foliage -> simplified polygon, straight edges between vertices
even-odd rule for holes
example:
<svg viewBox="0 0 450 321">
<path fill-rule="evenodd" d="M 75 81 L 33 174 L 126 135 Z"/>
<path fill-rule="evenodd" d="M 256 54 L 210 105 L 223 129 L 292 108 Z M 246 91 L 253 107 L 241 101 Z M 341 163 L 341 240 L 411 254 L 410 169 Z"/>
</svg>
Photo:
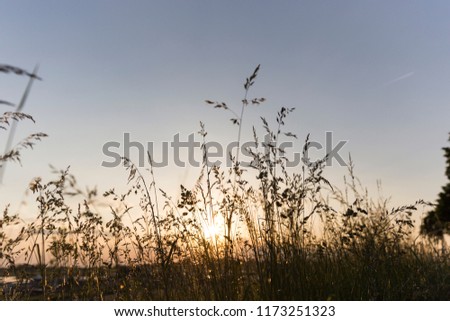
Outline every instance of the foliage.
<svg viewBox="0 0 450 321">
<path fill-rule="evenodd" d="M 442 191 L 439 195 L 437 202 L 437 204 L 434 209 L 428 212 L 426 216 L 423 220 L 421 227 L 421 233 L 438 239 L 443 240 L 444 234 L 450 234 L 450 147 L 443 147 L 447 165 L 445 173 L 449 181 L 446 185 L 442 187 Z M 450 135 L 449 140 L 450 142 Z"/>
</svg>

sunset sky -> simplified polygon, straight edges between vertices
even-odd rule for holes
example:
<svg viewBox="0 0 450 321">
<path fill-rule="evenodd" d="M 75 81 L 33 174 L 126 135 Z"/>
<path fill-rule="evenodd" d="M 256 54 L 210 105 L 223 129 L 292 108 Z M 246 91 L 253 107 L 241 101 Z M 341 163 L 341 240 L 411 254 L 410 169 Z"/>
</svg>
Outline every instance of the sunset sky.
<svg viewBox="0 0 450 321">
<path fill-rule="evenodd" d="M 245 113 L 243 137 L 250 139 L 253 123 L 262 134 L 260 116 L 264 116 L 273 124 L 277 111 L 283 106 L 297 108 L 286 122 L 286 130 L 298 134 L 300 144 L 309 132 L 312 139 L 324 143 L 327 130 L 333 132 L 333 141 L 349 140 L 342 150 L 342 156 L 352 155 L 357 175 L 377 198 L 376 181 L 381 179 L 384 196 L 392 196 L 392 204 L 410 203 L 418 199 L 434 201 L 446 179 L 444 175 L 445 162 L 441 148 L 446 145 L 450 128 L 450 1 L 444 1 L 154 1 L 0 1 L 0 62 L 31 70 L 39 62 L 42 81 L 36 81 L 24 110 L 35 118 L 36 124 L 21 121 L 16 132 L 16 141 L 34 132 L 42 131 L 50 136 L 30 151 L 23 152 L 22 166 L 9 162 L 0 192 L 0 210 L 9 202 L 16 210 L 30 181 L 34 176 L 51 177 L 49 163 L 58 168 L 70 167 L 82 186 L 98 186 L 101 192 L 113 186 L 125 189 L 127 176 L 123 168 L 105 168 L 100 165 L 106 158 L 102 152 L 102 145 L 109 141 L 123 142 L 124 132 L 143 144 L 154 141 L 156 148 L 179 132 L 182 139 L 199 130 L 199 120 L 206 124 L 209 139 L 223 143 L 236 139 L 236 130 L 225 111 L 215 110 L 204 103 L 205 99 L 224 101 L 238 111 L 244 93 L 243 82 L 259 63 L 262 67 L 249 96 L 266 98 L 268 102 Z M 193 186 L 200 168 L 180 168 L 170 165 L 154 172 L 160 187 L 175 195 L 180 184 Z M 27 78 L 1 73 L 0 78 L 0 99 L 18 102 L 27 83 Z M 335 163 L 324 174 L 337 185 L 342 183 L 343 169 Z M 0 133 L 0 152 L 4 148 L 7 132 Z M 12 109 L 0 104 L 0 112 Z"/>
</svg>

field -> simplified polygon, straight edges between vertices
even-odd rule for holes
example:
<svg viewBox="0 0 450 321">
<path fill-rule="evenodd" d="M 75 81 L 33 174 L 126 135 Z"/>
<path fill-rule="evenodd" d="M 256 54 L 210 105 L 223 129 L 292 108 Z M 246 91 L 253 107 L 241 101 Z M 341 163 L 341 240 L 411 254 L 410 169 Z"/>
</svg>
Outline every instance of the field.
<svg viewBox="0 0 450 321">
<path fill-rule="evenodd" d="M 386 199 L 371 198 L 355 176 L 352 160 L 348 160 L 348 175 L 344 185 L 340 188 L 325 178 L 327 158 L 314 162 L 307 162 L 293 169 L 289 167 L 280 147 L 283 137 L 296 135 L 284 131 L 284 121 L 294 109 L 282 107 L 277 113 L 275 130 L 263 119 L 262 127 L 272 142 L 263 144 L 254 132 L 255 147 L 249 147 L 245 152 L 253 158 L 250 166 L 244 167 L 239 160 L 241 150 L 230 156 L 232 167 L 226 168 L 211 165 L 208 158 L 206 125 L 201 124 L 203 162 L 199 178 L 192 189 L 181 186 L 179 195 L 173 197 L 161 190 L 154 178 L 150 154 L 146 170 L 137 166 L 128 158 L 121 159 L 129 175 L 127 191 L 121 193 L 122 186 L 103 191 L 81 189 L 69 169 L 54 171 L 54 180 L 44 182 L 38 177 L 31 182 L 29 188 L 35 195 L 36 221 L 25 225 L 19 213 L 11 213 L 9 207 L 4 208 L 0 224 L 0 256 L 3 280 L 0 299 L 7 300 L 450 300 L 450 260 L 438 241 L 415 235 L 413 214 L 432 206 L 420 200 L 414 204 L 390 208 Z M 232 119 L 240 145 L 246 107 L 265 103 L 263 98 L 246 98 L 258 74 L 259 66 L 244 84 L 245 93 L 241 111 Z M 212 107 L 228 111 L 228 106 L 222 102 L 206 101 Z M 27 118 L 18 114 L 6 114 L 1 122 L 7 127 L 5 120 Z M 304 142 L 303 155 L 307 159 L 310 142 L 308 136 Z"/>
</svg>

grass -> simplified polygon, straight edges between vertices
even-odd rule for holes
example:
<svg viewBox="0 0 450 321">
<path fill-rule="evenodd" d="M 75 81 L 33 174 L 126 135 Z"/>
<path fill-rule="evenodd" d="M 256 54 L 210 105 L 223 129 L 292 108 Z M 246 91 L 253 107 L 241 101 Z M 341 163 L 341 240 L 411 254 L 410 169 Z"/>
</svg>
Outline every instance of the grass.
<svg viewBox="0 0 450 321">
<path fill-rule="evenodd" d="M 129 175 L 127 192 L 121 193 L 113 188 L 101 194 L 96 189 L 83 191 L 69 170 L 54 171 L 55 179 L 44 183 L 39 177 L 31 182 L 29 188 L 36 196 L 36 221 L 26 224 L 6 207 L 0 220 L 0 255 L 2 276 L 14 276 L 18 281 L 13 285 L 4 284 L 0 297 L 4 300 L 318 300 L 450 300 L 450 264 L 448 255 L 430 240 L 415 237 L 412 216 L 420 207 L 430 205 L 422 201 L 397 208 L 389 208 L 387 201 L 371 198 L 356 178 L 351 159 L 348 166 L 348 176 L 343 188 L 338 188 L 324 177 L 326 158 L 296 169 L 287 168 L 287 160 L 279 146 L 284 136 L 295 137 L 291 132 L 284 132 L 285 120 L 294 109 L 282 107 L 277 115 L 275 129 L 270 128 L 268 120 L 262 118 L 262 127 L 272 142 L 261 143 L 253 127 L 255 145 L 245 151 L 252 157 L 251 168 L 241 166 L 239 150 L 231 156 L 232 168 L 213 167 L 208 161 L 206 125 L 201 124 L 203 163 L 198 180 L 192 189 L 181 186 L 179 196 L 172 197 L 159 188 L 154 178 L 151 158 L 146 172 L 124 157 L 123 162 Z M 244 84 L 245 93 L 240 112 L 233 111 L 227 104 L 208 100 L 206 104 L 231 112 L 240 145 L 244 113 L 248 106 L 264 103 L 264 98 L 249 99 L 248 95 L 259 73 L 259 65 Z M 311 142 L 307 136 L 303 150 L 305 158 Z M 2 117 L 15 117 L 10 113 Z"/>
</svg>

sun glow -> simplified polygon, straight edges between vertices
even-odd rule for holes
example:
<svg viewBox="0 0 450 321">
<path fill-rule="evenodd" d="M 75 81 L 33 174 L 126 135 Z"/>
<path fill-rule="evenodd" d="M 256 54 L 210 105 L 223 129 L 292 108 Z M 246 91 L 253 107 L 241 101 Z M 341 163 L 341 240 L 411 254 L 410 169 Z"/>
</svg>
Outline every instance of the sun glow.
<svg viewBox="0 0 450 321">
<path fill-rule="evenodd" d="M 215 224 L 211 223 L 213 224 L 206 224 L 203 230 L 205 238 L 213 240 L 218 238 L 220 236 L 220 232 L 218 228 Z"/>
<path fill-rule="evenodd" d="M 217 241 L 221 239 L 225 233 L 224 227 L 223 218 L 217 215 L 213 218 L 215 219 L 210 219 L 210 221 L 204 223 L 202 228 L 203 232 L 205 238 L 209 240 L 213 240 Z"/>
</svg>

